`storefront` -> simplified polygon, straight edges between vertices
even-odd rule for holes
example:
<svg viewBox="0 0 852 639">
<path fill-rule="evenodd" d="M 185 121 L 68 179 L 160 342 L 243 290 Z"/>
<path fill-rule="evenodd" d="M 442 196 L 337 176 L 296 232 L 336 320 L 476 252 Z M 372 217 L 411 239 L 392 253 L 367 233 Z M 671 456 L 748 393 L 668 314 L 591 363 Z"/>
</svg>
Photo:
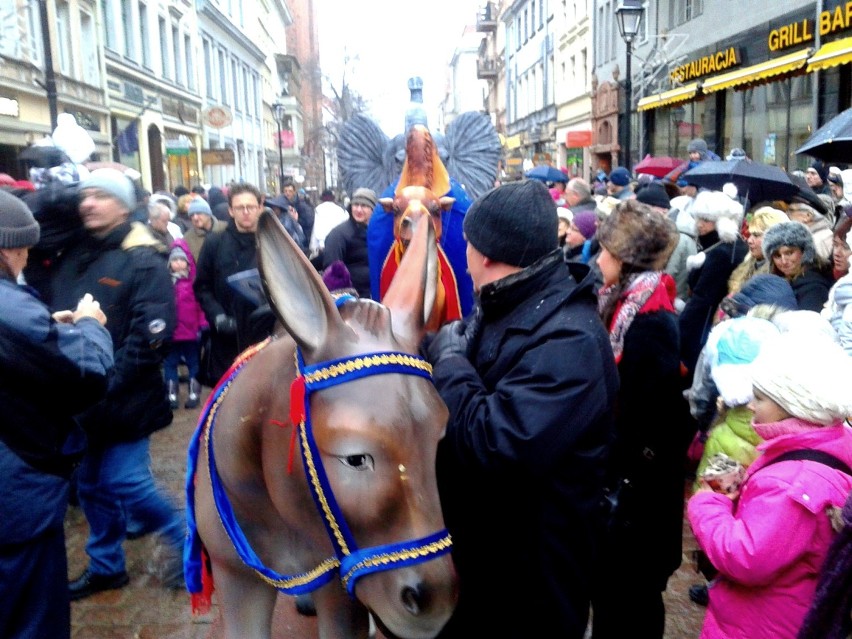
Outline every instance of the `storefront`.
<svg viewBox="0 0 852 639">
<path fill-rule="evenodd" d="M 739 146 L 752 159 L 790 169 L 805 167 L 810 160 L 808 156 L 797 156 L 795 152 L 817 127 L 850 105 L 850 63 L 852 56 L 852 2 L 825 2 L 826 8 L 815 21 L 813 10 L 800 11 L 743 33 L 708 50 L 697 51 L 685 62 L 669 72 L 674 89 L 640 98 L 637 108 L 643 118 L 643 148 L 652 154 L 686 157 L 686 146 L 693 137 L 701 137 L 722 156 Z"/>
</svg>

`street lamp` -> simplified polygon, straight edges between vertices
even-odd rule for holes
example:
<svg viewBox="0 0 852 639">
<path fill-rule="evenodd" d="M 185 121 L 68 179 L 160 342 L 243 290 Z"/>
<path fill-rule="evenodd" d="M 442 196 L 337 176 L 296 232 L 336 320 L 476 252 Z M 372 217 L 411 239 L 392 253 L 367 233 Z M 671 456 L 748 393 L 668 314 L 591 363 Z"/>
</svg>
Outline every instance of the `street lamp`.
<svg viewBox="0 0 852 639">
<path fill-rule="evenodd" d="M 285 116 L 286 106 L 277 100 L 272 106 L 273 107 L 274 115 L 277 125 L 277 129 L 278 133 L 277 140 L 279 159 L 279 193 L 282 191 L 284 176 L 283 156 L 282 145 L 282 126 Z"/>
<path fill-rule="evenodd" d="M 629 169 L 631 165 L 631 136 L 632 100 L 631 64 L 632 54 L 632 44 L 639 32 L 644 11 L 641 0 L 622 0 L 615 11 L 620 34 L 626 45 L 626 76 L 625 81 L 626 113 L 624 166 Z"/>
</svg>

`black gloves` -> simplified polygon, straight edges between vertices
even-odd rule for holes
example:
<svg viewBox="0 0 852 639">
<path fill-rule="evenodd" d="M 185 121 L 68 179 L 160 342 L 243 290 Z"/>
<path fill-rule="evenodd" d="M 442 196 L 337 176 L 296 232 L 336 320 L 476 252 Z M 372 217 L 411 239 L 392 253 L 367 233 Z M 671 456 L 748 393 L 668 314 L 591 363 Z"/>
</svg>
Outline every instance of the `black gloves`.
<svg viewBox="0 0 852 639">
<path fill-rule="evenodd" d="M 442 360 L 454 355 L 458 355 L 467 358 L 475 347 L 478 336 L 480 324 L 478 311 L 466 321 L 457 320 L 444 325 L 435 335 L 424 344 L 427 359 L 430 363 L 435 364 Z"/>
<path fill-rule="evenodd" d="M 232 335 L 236 334 L 237 328 L 236 319 L 223 313 L 216 316 L 214 322 L 214 326 L 217 333 L 224 335 Z"/>
</svg>

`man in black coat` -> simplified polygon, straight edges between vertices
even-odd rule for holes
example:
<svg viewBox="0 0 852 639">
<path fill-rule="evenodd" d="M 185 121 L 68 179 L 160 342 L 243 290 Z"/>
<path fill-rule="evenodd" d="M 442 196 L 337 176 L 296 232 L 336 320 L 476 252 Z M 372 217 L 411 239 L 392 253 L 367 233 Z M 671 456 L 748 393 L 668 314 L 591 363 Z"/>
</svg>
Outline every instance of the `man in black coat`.
<svg viewBox="0 0 852 639">
<path fill-rule="evenodd" d="M 241 182 L 230 188 L 228 193 L 229 211 L 231 222 L 224 231 L 207 235 L 198 259 L 195 282 L 193 288 L 210 326 L 211 345 L 209 370 L 202 370 L 203 383 L 214 385 L 231 365 L 239 353 L 256 341 L 252 326 L 252 315 L 259 305 L 244 296 L 228 283 L 228 276 L 257 268 L 256 245 L 256 233 L 258 221 L 263 210 L 264 196 L 255 185 Z"/>
<path fill-rule="evenodd" d="M 355 190 L 350 203 L 349 219 L 332 229 L 325 240 L 325 247 L 323 253 L 323 271 L 336 261 L 342 261 L 349 271 L 353 285 L 360 297 L 370 299 L 370 276 L 367 246 L 367 226 L 377 202 L 376 193 L 369 188 L 360 188 Z"/>
<path fill-rule="evenodd" d="M 158 244 L 144 224 L 128 221 L 136 199 L 131 181 L 115 169 L 98 169 L 81 184 L 80 216 L 87 235 L 61 257 L 53 282 L 53 308 L 73 308 L 87 292 L 95 296 L 108 318 L 106 325 L 112 339 L 116 362 L 105 399 L 78 417 L 89 438 L 89 448 L 77 472 L 79 500 L 89 524 L 90 533 L 86 548 L 90 563 L 82 575 L 69 584 L 71 600 L 84 598 L 103 590 L 119 588 L 129 583 L 123 548 L 128 518 L 144 532 L 160 531 L 171 552 L 162 579 L 170 587 L 182 585 L 181 559 L 185 525 L 175 506 L 157 489 L 150 469 L 149 436 L 173 421 L 161 369 L 165 343 L 170 339 L 175 323 L 175 298 L 164 255 L 157 251 Z"/>
<path fill-rule="evenodd" d="M 298 221 L 303 230 L 308 242 L 309 242 L 313 231 L 315 215 L 315 210 L 309 201 L 298 195 L 295 184 L 291 181 L 286 181 L 282 187 L 282 193 L 297 211 L 298 215 Z"/>
<path fill-rule="evenodd" d="M 468 241 L 467 260 L 479 303 L 471 318 L 445 325 L 425 347 L 437 389 L 451 412 L 445 435 L 438 448 L 437 469 L 440 495 L 446 523 L 454 541 L 453 557 L 460 577 L 460 599 L 455 613 L 440 635 L 442 639 L 470 636 L 470 632 L 488 638 L 549 637 L 580 639 L 586 628 L 604 482 L 605 459 L 613 436 L 613 404 L 617 389 L 617 372 L 607 333 L 597 313 L 596 299 L 585 264 L 566 265 L 557 244 L 555 204 L 544 185 L 532 179 L 495 188 L 474 202 L 465 216 L 464 231 Z"/>
</svg>

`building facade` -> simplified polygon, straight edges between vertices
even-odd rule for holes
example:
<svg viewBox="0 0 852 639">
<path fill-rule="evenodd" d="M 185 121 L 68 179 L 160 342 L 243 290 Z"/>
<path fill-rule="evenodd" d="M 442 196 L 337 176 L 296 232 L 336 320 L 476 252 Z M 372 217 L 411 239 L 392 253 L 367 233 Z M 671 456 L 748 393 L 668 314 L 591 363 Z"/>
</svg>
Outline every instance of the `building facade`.
<svg viewBox="0 0 852 639">
<path fill-rule="evenodd" d="M 815 129 L 848 106 L 852 95 L 852 1 L 830 0 L 754 4 L 731 20 L 730 7 L 722 3 L 699 0 L 675 0 L 663 3 L 645 3 L 644 29 L 634 48 L 632 144 L 634 163 L 646 153 L 685 157 L 688 141 L 698 136 L 706 140 L 710 148 L 724 158 L 732 148 L 743 148 L 751 159 L 792 169 L 804 167 L 811 159 L 794 153 Z M 595 38 L 597 89 L 595 96 L 595 147 L 602 165 L 607 159 L 617 161 L 623 138 L 616 136 L 606 141 L 606 130 L 613 127 L 623 134 L 624 100 L 620 62 L 627 54 L 616 30 L 607 32 L 606 19 L 614 19 L 614 3 L 595 0 L 600 19 L 595 23 Z M 604 108 L 618 94 L 616 116 Z"/>
</svg>

